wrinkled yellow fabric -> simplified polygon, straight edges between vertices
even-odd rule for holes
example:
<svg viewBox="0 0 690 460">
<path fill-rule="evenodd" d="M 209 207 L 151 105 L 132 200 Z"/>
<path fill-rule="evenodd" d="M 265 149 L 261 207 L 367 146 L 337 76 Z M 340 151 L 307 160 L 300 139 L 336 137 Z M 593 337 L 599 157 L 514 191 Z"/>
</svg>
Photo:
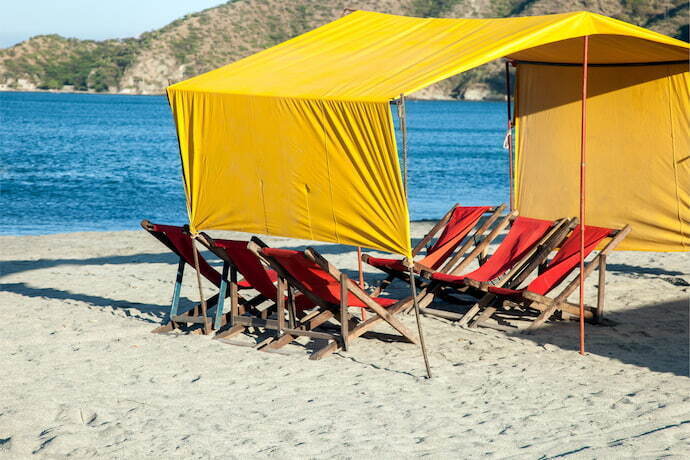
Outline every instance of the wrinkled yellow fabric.
<svg viewBox="0 0 690 460">
<path fill-rule="evenodd" d="M 357 245 L 409 255 L 410 241 L 407 204 L 401 182 L 389 103 L 373 103 L 308 100 L 224 94 L 220 95 L 186 92 L 173 92 L 169 98 L 177 121 L 192 230 L 232 230 Z"/>
<path fill-rule="evenodd" d="M 384 101 L 396 98 L 402 93 L 409 94 L 453 75 L 505 56 L 522 60 L 560 62 L 580 62 L 582 54 L 581 37 L 592 34 L 590 63 L 604 63 L 688 60 L 688 44 L 649 30 L 593 13 L 579 12 L 541 16 L 492 19 L 447 19 L 407 17 L 360 11 L 356 11 L 342 18 L 268 49 L 231 64 L 171 86 L 172 91 L 195 91 L 289 97 L 352 100 Z"/>
<path fill-rule="evenodd" d="M 400 173 L 388 101 L 503 56 L 529 60 L 580 62 L 582 35 L 591 35 L 592 62 L 670 61 L 688 58 L 688 45 L 660 34 L 599 15 L 583 12 L 544 16 L 498 19 L 422 19 L 358 11 L 286 42 L 226 66 L 170 86 L 167 90 L 179 137 L 191 231 L 224 229 L 327 241 L 379 249 L 410 256 L 409 216 Z"/>
<path fill-rule="evenodd" d="M 624 250 L 678 251 L 690 250 L 690 79 L 687 64 L 622 67 L 590 67 L 588 75 L 586 177 L 586 222 L 592 225 L 616 228 L 629 224 L 634 229 L 618 248 Z M 521 215 L 538 218 L 554 218 L 579 215 L 580 138 L 582 67 L 573 67 L 519 64 L 516 97 L 517 122 L 516 151 L 516 203 Z"/>
</svg>

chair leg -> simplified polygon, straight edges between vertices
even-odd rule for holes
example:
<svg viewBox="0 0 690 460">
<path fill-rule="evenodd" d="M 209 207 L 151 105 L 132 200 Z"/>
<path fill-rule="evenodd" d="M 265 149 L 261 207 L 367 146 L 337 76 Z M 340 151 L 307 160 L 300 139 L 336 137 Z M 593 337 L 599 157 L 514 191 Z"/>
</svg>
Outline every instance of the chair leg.
<svg viewBox="0 0 690 460">
<path fill-rule="evenodd" d="M 229 339 L 245 331 L 245 327 L 241 325 L 237 325 L 229 328 L 228 330 L 217 333 L 213 338 L 215 340 Z"/>
<path fill-rule="evenodd" d="M 347 351 L 348 347 L 348 324 L 349 320 L 348 307 L 349 294 L 348 287 L 348 276 L 341 272 L 340 277 L 340 313 L 341 333 L 343 350 Z"/>
<path fill-rule="evenodd" d="M 186 264 L 184 260 L 180 258 L 178 263 L 178 267 L 173 292 L 170 309 L 168 322 L 165 324 L 158 327 L 151 331 L 153 333 L 164 333 L 172 331 L 178 327 L 172 319 L 173 317 L 178 315 L 179 302 L 184 272 Z"/>
<path fill-rule="evenodd" d="M 376 289 L 372 292 L 371 297 L 377 297 L 391 284 L 395 277 L 393 275 L 389 275 L 389 276 L 380 282 Z"/>
<path fill-rule="evenodd" d="M 496 297 L 494 294 L 487 293 L 465 313 L 459 322 L 459 326 L 466 326 L 477 314 L 481 309 L 487 307 L 493 302 Z"/>
<path fill-rule="evenodd" d="M 532 331 L 540 328 L 555 312 L 558 308 L 561 302 L 555 302 L 547 307 L 543 309 L 535 320 L 527 329 L 528 331 Z"/>
<path fill-rule="evenodd" d="M 476 328 L 491 317 L 497 310 L 497 307 L 493 306 L 487 306 L 477 318 L 470 323 L 469 328 Z"/>
<path fill-rule="evenodd" d="M 606 254 L 599 254 L 600 259 L 599 268 L 598 289 L 597 302 L 597 306 L 594 318 L 594 322 L 600 322 L 603 318 L 605 299 L 605 286 L 606 264 Z"/>
<path fill-rule="evenodd" d="M 216 307 L 216 313 L 214 323 L 214 329 L 218 330 L 222 325 L 221 323 L 223 314 L 224 306 L 224 301 L 226 296 L 227 286 L 227 280 L 229 269 L 229 265 L 226 261 L 223 266 L 221 281 L 219 289 L 218 300 Z"/>
<path fill-rule="evenodd" d="M 303 328 L 307 330 L 312 330 L 330 319 L 334 315 L 328 310 L 322 311 L 316 314 L 311 314 L 301 320 L 297 328 Z M 260 351 L 274 351 L 290 343 L 298 337 L 287 333 L 273 341 L 260 349 Z"/>
</svg>

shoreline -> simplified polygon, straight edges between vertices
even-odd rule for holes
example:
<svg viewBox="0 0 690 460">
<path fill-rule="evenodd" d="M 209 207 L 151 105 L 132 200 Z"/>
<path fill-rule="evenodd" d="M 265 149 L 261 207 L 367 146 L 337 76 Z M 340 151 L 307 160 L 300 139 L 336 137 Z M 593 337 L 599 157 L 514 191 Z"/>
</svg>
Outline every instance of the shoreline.
<svg viewBox="0 0 690 460">
<path fill-rule="evenodd" d="M 165 91 L 162 92 L 150 93 L 117 92 L 107 91 L 100 92 L 92 91 L 63 90 L 47 89 L 17 89 L 0 87 L 0 92 L 11 93 L 40 93 L 63 94 L 105 95 L 136 96 L 147 96 L 166 97 Z M 457 102 L 505 102 L 505 95 L 497 95 L 481 99 L 466 99 L 447 97 L 449 98 L 417 98 L 410 96 L 406 97 L 408 101 L 434 101 Z"/>
<path fill-rule="evenodd" d="M 0 88 L 0 92 L 9 93 L 40 93 L 63 94 L 73 94 L 96 95 L 110 95 L 133 96 L 160 96 L 165 97 L 165 92 L 157 93 L 140 93 L 118 92 L 111 92 L 81 91 L 73 90 L 35 89 L 31 90 L 27 89 L 20 89 Z"/>
<path fill-rule="evenodd" d="M 43 236 L 64 235 L 79 233 L 84 233 L 88 234 L 93 233 L 103 233 L 124 232 L 141 231 L 142 229 L 137 225 L 137 227 L 116 229 L 88 229 L 69 231 L 61 231 L 42 233 L 5 233 L 0 228 L 0 238 L 5 237 L 22 237 L 26 236 L 31 237 Z M 432 224 L 437 221 L 433 219 L 421 219 L 417 220 L 410 220 L 411 225 L 419 224 L 423 225 Z M 170 225 L 183 225 L 187 222 L 180 223 L 173 223 Z"/>
</svg>

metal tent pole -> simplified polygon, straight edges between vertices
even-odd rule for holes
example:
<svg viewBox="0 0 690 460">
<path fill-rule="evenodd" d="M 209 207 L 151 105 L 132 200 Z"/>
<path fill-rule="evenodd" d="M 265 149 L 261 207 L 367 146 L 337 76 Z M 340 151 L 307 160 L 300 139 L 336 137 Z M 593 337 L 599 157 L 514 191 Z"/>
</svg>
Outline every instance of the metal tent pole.
<svg viewBox="0 0 690 460">
<path fill-rule="evenodd" d="M 407 141 L 406 115 L 405 98 L 404 94 L 401 95 L 397 106 L 402 140 L 403 183 L 405 193 L 409 204 L 408 187 L 408 178 L 407 155 L 408 146 Z"/>
<path fill-rule="evenodd" d="M 582 97 L 581 108 L 581 137 L 580 168 L 580 259 L 579 292 L 579 313 L 580 341 L 580 354 L 585 355 L 585 348 L 584 303 L 584 257 L 585 215 L 586 187 L 585 175 L 586 171 L 586 107 L 588 88 L 588 64 L 589 36 L 584 36 L 583 49 Z"/>
<path fill-rule="evenodd" d="M 510 68 L 510 61 L 505 61 L 505 68 L 506 97 L 507 107 L 507 130 L 506 141 L 508 149 L 509 158 L 509 208 L 511 212 L 514 208 L 514 183 L 513 146 L 512 131 L 513 125 L 511 103 L 511 83 L 509 66 Z"/>
<path fill-rule="evenodd" d="M 422 353 L 428 378 L 432 377 L 423 334 L 420 318 L 420 310 L 417 297 L 416 288 L 416 283 L 414 269 L 414 259 L 409 259 L 409 272 L 411 292 L 413 300 L 416 321 Z M 407 137 L 405 99 L 405 95 L 401 93 L 398 105 L 398 110 L 402 139 L 403 167 L 403 175 L 406 198 L 409 204 L 408 181 L 407 152 L 408 148 Z"/>
</svg>

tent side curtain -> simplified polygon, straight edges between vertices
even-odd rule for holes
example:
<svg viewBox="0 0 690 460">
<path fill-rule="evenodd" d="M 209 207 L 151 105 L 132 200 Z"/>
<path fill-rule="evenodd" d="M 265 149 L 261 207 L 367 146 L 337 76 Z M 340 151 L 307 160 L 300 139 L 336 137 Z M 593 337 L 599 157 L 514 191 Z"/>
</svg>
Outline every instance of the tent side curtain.
<svg viewBox="0 0 690 460">
<path fill-rule="evenodd" d="M 407 203 L 401 179 L 390 109 L 388 102 L 351 102 L 180 91 L 169 87 L 168 94 L 178 131 L 191 230 L 231 230 L 361 246 L 411 256 Z"/>
<path fill-rule="evenodd" d="M 629 223 L 633 230 L 620 246 L 621 250 L 677 251 L 690 250 L 690 81 L 687 64 L 620 67 L 590 67 L 589 72 L 589 93 L 587 107 L 586 222 L 592 225 L 619 228 Z M 578 215 L 582 67 L 519 64 L 516 91 L 517 128 L 516 141 L 516 203 L 521 215 L 538 218 L 553 218 Z"/>
</svg>

